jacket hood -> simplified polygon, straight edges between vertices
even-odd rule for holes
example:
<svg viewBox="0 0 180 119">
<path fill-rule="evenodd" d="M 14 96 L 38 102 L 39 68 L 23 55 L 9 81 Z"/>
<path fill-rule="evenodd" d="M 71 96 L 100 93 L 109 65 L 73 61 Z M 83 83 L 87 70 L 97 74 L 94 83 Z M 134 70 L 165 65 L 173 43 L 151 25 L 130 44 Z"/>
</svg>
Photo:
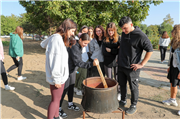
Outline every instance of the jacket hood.
<svg viewBox="0 0 180 119">
<path fill-rule="evenodd" d="M 41 42 L 40 45 L 42 48 L 46 48 L 48 44 L 48 43 L 52 36 L 49 37 Z"/>
<path fill-rule="evenodd" d="M 132 34 L 140 34 L 138 33 L 142 32 L 140 28 L 138 26 L 134 26 L 135 29 L 131 32 L 129 33 Z"/>
</svg>

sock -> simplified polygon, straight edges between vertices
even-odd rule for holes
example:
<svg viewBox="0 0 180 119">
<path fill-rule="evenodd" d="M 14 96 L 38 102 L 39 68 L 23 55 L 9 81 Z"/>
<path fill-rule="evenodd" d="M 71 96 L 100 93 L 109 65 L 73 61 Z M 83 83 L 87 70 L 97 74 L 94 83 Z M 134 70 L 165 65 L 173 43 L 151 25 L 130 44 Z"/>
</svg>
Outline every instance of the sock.
<svg viewBox="0 0 180 119">
<path fill-rule="evenodd" d="M 120 100 L 124 103 L 126 103 L 126 101 Z"/>
<path fill-rule="evenodd" d="M 61 109 L 63 108 L 59 107 L 59 111 L 63 110 Z"/>
<path fill-rule="evenodd" d="M 4 86 L 7 87 L 8 87 L 8 83 L 7 85 Z"/>
<path fill-rule="evenodd" d="M 70 106 L 73 105 L 73 102 L 68 102 L 69 107 Z"/>
<path fill-rule="evenodd" d="M 171 98 L 171 100 L 176 101 L 176 98 Z"/>
</svg>

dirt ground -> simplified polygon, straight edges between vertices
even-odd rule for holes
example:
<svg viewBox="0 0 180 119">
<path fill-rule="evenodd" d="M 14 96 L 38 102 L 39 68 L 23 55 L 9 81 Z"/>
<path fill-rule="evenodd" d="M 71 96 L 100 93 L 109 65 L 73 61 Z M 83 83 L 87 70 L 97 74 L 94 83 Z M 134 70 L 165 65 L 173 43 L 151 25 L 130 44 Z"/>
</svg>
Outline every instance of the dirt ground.
<svg viewBox="0 0 180 119">
<path fill-rule="evenodd" d="M 45 79 L 45 49 L 40 48 L 40 41 L 33 41 L 30 39 L 24 39 L 24 47 L 23 66 L 22 75 L 27 77 L 27 79 L 22 81 L 17 81 L 17 71 L 16 69 L 10 72 L 8 76 L 9 85 L 14 86 L 16 89 L 13 91 L 8 91 L 4 90 L 4 85 L 1 79 L 1 119 L 10 119 L 12 118 L 17 119 L 23 118 L 29 119 L 34 118 L 38 119 L 43 118 L 43 119 L 47 118 L 47 110 L 49 103 L 51 99 L 50 93 L 49 86 Z M 180 116 L 177 116 L 177 111 L 180 110 L 180 106 L 176 107 L 163 105 L 161 101 L 169 98 L 170 94 L 169 91 L 159 88 L 152 87 L 148 85 L 144 84 L 140 82 L 139 87 L 140 92 L 138 105 L 137 106 L 138 110 L 137 113 L 131 116 L 125 116 L 125 119 L 179 119 Z M 64 101 L 63 106 L 64 111 L 68 114 L 68 119 L 77 118 L 82 118 L 82 112 L 81 100 L 82 96 L 74 95 L 74 103 L 81 108 L 80 112 L 75 112 L 67 109 L 67 96 Z M 122 114 L 115 113 L 103 114 L 99 114 L 89 113 L 89 117 L 87 114 L 85 118 L 90 118 L 113 119 L 113 118 L 120 119 Z M 12 59 L 8 54 L 8 46 L 4 46 L 5 57 L 4 64 L 7 70 L 13 63 Z M 130 105 L 130 92 L 128 88 L 128 108 Z M 177 95 L 178 104 L 180 105 L 180 94 Z"/>
</svg>

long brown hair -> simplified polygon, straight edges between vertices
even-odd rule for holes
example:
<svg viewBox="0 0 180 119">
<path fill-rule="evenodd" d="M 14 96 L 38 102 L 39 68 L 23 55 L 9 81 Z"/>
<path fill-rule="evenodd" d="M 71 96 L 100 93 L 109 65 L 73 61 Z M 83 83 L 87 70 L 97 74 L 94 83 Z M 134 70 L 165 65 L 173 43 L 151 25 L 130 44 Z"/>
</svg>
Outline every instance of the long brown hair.
<svg viewBox="0 0 180 119">
<path fill-rule="evenodd" d="M 21 26 L 17 26 L 15 32 L 12 34 L 18 34 L 21 39 L 23 40 L 23 28 Z"/>
<path fill-rule="evenodd" d="M 110 42 L 109 38 L 110 38 L 109 34 L 108 33 L 108 28 L 112 28 L 114 32 L 113 37 L 113 43 L 119 42 L 118 41 L 118 36 L 117 29 L 115 23 L 111 22 L 107 24 L 106 31 L 106 39 L 103 41 L 108 42 Z"/>
<path fill-rule="evenodd" d="M 172 32 L 173 36 L 173 37 L 170 44 L 174 50 L 179 47 L 180 47 L 180 24 L 176 25 L 175 25 Z"/>
<path fill-rule="evenodd" d="M 56 33 L 60 33 L 63 38 L 64 43 L 66 47 L 69 47 L 69 41 L 70 43 L 68 36 L 67 31 L 71 29 L 77 29 L 77 24 L 72 20 L 68 18 L 64 20 L 61 25 L 57 28 Z"/>
<path fill-rule="evenodd" d="M 161 38 L 169 38 L 167 31 L 163 31 Z"/>
<path fill-rule="evenodd" d="M 89 37 L 94 38 L 94 31 L 91 37 L 89 31 L 91 29 L 93 32 L 94 30 L 93 27 L 90 26 L 88 29 L 88 33 Z"/>
<path fill-rule="evenodd" d="M 96 33 L 96 28 L 100 28 L 102 31 L 102 38 L 101 36 L 102 40 L 103 40 L 103 39 L 106 35 L 105 36 L 105 31 L 103 27 L 100 25 L 99 25 L 95 27 L 94 32 L 94 36 L 97 41 L 99 41 L 99 39 Z"/>
</svg>

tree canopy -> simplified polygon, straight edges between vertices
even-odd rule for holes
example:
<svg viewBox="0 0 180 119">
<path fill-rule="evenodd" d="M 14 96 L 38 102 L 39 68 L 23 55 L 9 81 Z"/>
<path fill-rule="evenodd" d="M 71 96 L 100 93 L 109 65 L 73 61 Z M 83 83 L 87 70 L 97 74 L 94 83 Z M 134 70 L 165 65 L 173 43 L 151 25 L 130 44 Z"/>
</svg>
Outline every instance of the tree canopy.
<svg viewBox="0 0 180 119">
<path fill-rule="evenodd" d="M 73 20 L 78 24 L 79 28 L 84 25 L 91 26 L 95 27 L 97 25 L 101 25 L 105 27 L 109 22 L 115 22 L 116 25 L 123 16 L 127 16 L 131 17 L 132 20 L 135 25 L 139 23 L 145 19 L 148 14 L 150 4 L 158 5 L 163 2 L 161 1 L 155 1 L 151 0 L 147 1 L 124 1 L 126 0 L 120 1 L 112 1 L 114 0 L 106 1 L 55 1 L 51 0 L 53 1 L 19 1 L 21 5 L 25 8 L 28 14 L 32 16 L 33 17 L 29 17 L 30 21 L 38 28 L 45 30 L 52 27 L 58 26 L 64 19 L 69 18 Z"/>
</svg>

